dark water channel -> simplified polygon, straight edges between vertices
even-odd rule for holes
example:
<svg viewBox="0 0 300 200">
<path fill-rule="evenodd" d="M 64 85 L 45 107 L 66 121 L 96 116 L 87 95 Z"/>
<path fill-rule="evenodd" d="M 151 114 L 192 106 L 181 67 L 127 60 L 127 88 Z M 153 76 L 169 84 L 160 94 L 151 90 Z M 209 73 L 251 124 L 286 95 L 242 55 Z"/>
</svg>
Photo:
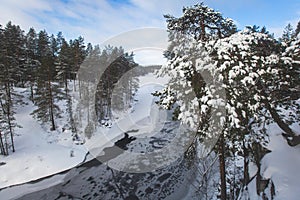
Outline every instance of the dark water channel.
<svg viewBox="0 0 300 200">
<path fill-rule="evenodd" d="M 111 168 L 106 165 L 106 161 L 114 158 L 126 151 L 133 151 L 137 149 L 145 151 L 150 151 L 161 148 L 165 145 L 168 144 L 174 135 L 174 130 L 178 126 L 178 122 L 170 121 L 165 123 L 164 128 L 157 134 L 147 138 L 138 138 L 130 136 L 130 131 L 125 132 L 122 139 L 115 142 L 114 146 L 108 147 L 103 150 L 104 154 L 98 157 L 77 166 L 60 174 L 65 174 L 62 182 L 42 190 L 27 194 L 17 199 L 24 200 L 64 200 L 68 199 L 99 200 L 119 200 L 154 199 L 183 199 L 188 191 L 189 187 L 187 183 L 193 175 L 191 174 L 183 157 L 175 161 L 169 165 L 150 172 L 142 173 L 129 173 L 116 170 Z M 36 184 L 50 177 L 45 178 L 26 184 Z"/>
</svg>

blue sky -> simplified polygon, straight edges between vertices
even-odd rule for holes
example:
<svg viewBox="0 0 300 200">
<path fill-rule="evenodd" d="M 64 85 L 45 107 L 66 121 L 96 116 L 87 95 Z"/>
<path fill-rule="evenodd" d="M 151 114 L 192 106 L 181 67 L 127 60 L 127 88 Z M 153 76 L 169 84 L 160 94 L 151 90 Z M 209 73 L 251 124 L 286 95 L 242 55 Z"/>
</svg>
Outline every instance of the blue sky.
<svg viewBox="0 0 300 200">
<path fill-rule="evenodd" d="M 190 6 L 202 1 L 190 0 L 0 0 L 1 4 L 0 11 L 0 24 L 4 25 L 10 20 L 14 23 L 19 25 L 27 31 L 29 27 L 33 27 L 37 30 L 45 29 L 49 33 L 55 34 L 61 30 L 67 39 L 76 38 L 80 35 L 84 37 L 86 41 L 95 44 L 100 43 L 111 37 L 130 30 L 146 27 L 154 27 L 165 28 L 166 25 L 162 14 L 171 14 L 177 17 L 181 15 L 183 6 Z M 281 35 L 282 29 L 289 23 L 295 26 L 300 19 L 300 0 L 205 0 L 204 3 L 213 8 L 221 12 L 226 17 L 232 18 L 237 24 L 239 29 L 243 29 L 247 25 L 253 25 L 266 26 L 270 32 L 274 32 L 276 36 Z"/>
</svg>

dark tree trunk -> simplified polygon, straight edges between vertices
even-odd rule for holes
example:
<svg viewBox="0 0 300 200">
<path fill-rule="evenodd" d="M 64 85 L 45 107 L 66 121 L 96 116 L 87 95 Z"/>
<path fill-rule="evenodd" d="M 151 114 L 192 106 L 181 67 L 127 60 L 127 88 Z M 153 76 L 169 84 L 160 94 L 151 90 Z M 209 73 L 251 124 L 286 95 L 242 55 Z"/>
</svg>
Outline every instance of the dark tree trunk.
<svg viewBox="0 0 300 200">
<path fill-rule="evenodd" d="M 5 147 L 6 155 L 9 155 L 8 144 L 7 138 L 7 134 L 5 132 L 4 137 L 5 143 Z"/>
<path fill-rule="evenodd" d="M 220 170 L 221 188 L 221 200 L 226 200 L 227 195 L 226 192 L 226 180 L 225 163 L 225 154 L 224 149 L 225 151 L 224 142 L 224 134 L 222 133 L 219 140 L 219 160 L 220 164 L 219 168 Z"/>
<path fill-rule="evenodd" d="M 1 152 L 3 155 L 7 155 L 5 149 L 2 137 L 2 134 L 0 130 L 0 146 Z"/>
<path fill-rule="evenodd" d="M 89 83 L 88 81 L 87 91 L 86 89 L 87 93 L 87 121 L 90 122 L 90 100 L 89 87 Z"/>
<path fill-rule="evenodd" d="M 256 165 L 258 170 L 257 169 L 256 178 L 256 186 L 257 194 L 260 195 L 263 193 L 269 183 L 270 179 L 265 180 L 261 175 L 261 161 L 262 159 L 266 154 L 271 152 L 271 151 L 265 148 L 258 143 L 254 143 L 252 148 L 254 157 L 254 161 Z"/>
<path fill-rule="evenodd" d="M 78 89 L 79 93 L 79 98 L 81 99 L 82 98 L 81 91 L 81 83 L 80 78 L 78 78 L 78 82 L 79 90 Z M 75 85 L 75 82 L 74 83 Z M 75 89 L 75 91 L 76 91 L 76 90 Z"/>
<path fill-rule="evenodd" d="M 66 73 L 64 78 L 65 90 L 65 94 L 67 98 L 68 95 L 68 78 Z"/>
<path fill-rule="evenodd" d="M 13 133 L 11 121 L 11 108 L 12 104 L 11 93 L 10 85 L 11 84 L 7 83 L 5 85 L 6 96 L 7 95 L 5 104 L 6 110 L 5 110 L 1 100 L 1 104 L 3 111 L 7 118 L 7 122 L 11 139 L 12 145 L 12 151 L 15 152 L 14 141 L 13 137 Z M 6 153 L 8 156 L 8 145 L 6 135 L 5 136 L 5 143 Z"/>
<path fill-rule="evenodd" d="M 51 130 L 53 131 L 56 130 L 54 118 L 54 114 L 53 101 L 52 87 L 51 84 L 50 78 L 48 75 L 48 85 L 49 89 L 48 87 L 49 93 L 49 101 L 50 111 L 49 115 L 50 113 L 50 118 L 52 126 Z"/>
<path fill-rule="evenodd" d="M 201 41 L 205 41 L 206 39 L 206 34 L 205 27 L 204 16 L 202 16 L 202 19 L 200 21 L 200 29 L 201 27 L 200 39 Z"/>
<path fill-rule="evenodd" d="M 13 131 L 11 121 L 11 103 L 10 105 L 11 100 L 7 102 L 6 101 L 7 111 L 6 109 L 7 121 L 8 125 L 11 139 L 12 145 L 12 151 L 15 152 L 14 142 L 13 135 Z"/>
<path fill-rule="evenodd" d="M 281 118 L 277 112 L 275 108 L 273 108 L 267 98 L 268 95 L 266 94 L 264 86 L 262 85 L 260 81 L 259 80 L 258 85 L 259 89 L 261 89 L 261 92 L 260 92 L 265 98 L 263 101 L 264 104 L 274 120 L 278 125 L 285 133 L 282 134 L 286 139 L 289 145 L 291 146 L 295 146 L 299 144 L 300 144 L 300 136 L 296 135 L 293 131 Z"/>
<path fill-rule="evenodd" d="M 34 102 L 34 93 L 33 88 L 33 84 L 31 81 L 30 88 L 30 99 L 32 102 L 33 104 Z"/>
<path fill-rule="evenodd" d="M 12 127 L 9 119 L 9 124 L 10 134 L 12 145 L 12 151 L 15 152 L 14 140 L 13 135 Z"/>
<path fill-rule="evenodd" d="M 285 133 L 282 134 L 286 139 L 289 145 L 291 146 L 295 146 L 299 144 L 300 144 L 300 136 L 296 135 L 293 131 L 281 118 L 275 109 L 276 108 L 272 108 L 270 104 L 266 99 L 265 102 L 266 107 L 270 113 L 272 117 L 277 124 Z"/>
<path fill-rule="evenodd" d="M 12 146 L 12 151 L 15 152 L 14 142 L 13 133 L 11 121 L 9 113 L 8 114 L 8 123 L 10 134 Z"/>
<path fill-rule="evenodd" d="M 52 131 L 56 130 L 54 118 L 53 107 L 53 101 L 50 105 L 50 115 L 52 127 L 51 131 L 52 129 Z M 51 100 L 52 102 L 52 99 Z"/>
<path fill-rule="evenodd" d="M 246 149 L 245 141 L 243 141 L 243 151 L 244 155 L 243 153 L 244 159 L 244 186 L 246 186 L 249 182 L 249 178 L 250 180 L 249 175 L 249 153 L 247 147 Z"/>
<path fill-rule="evenodd" d="M 260 195 L 261 191 L 261 178 L 262 180 L 261 173 L 261 164 L 260 162 L 261 158 L 260 151 L 261 153 L 260 145 L 256 145 L 255 152 L 254 150 L 255 154 L 255 162 L 257 167 L 256 182 L 256 187 L 257 195 Z"/>
</svg>

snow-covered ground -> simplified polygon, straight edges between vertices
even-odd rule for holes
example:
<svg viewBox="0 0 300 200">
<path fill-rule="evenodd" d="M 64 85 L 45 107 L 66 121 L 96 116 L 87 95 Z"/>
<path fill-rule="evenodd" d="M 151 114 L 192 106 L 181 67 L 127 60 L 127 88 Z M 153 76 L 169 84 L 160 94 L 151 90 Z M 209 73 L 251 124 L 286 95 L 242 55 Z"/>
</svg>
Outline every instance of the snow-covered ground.
<svg viewBox="0 0 300 200">
<path fill-rule="evenodd" d="M 0 199 L 4 198 L 9 199 L 19 197 L 23 195 L 50 187 L 58 187 L 56 184 L 65 183 L 67 179 L 66 174 L 59 174 L 34 184 L 27 184 L 1 190 L 1 188 L 34 180 L 72 168 L 83 161 L 88 150 L 97 148 L 96 153 L 111 145 L 116 141 L 123 137 L 124 132 L 132 130 L 138 130 L 128 134 L 137 137 L 136 144 L 130 144 L 129 147 L 132 151 L 139 151 L 144 148 L 151 148 L 156 145 L 157 136 L 152 137 L 151 133 L 157 132 L 154 129 L 158 128 L 159 120 L 163 120 L 166 118 L 159 116 L 162 113 L 153 105 L 154 97 L 150 94 L 166 82 L 166 79 L 158 79 L 152 74 L 139 78 L 140 83 L 140 87 L 135 97 L 136 101 L 131 109 L 123 113 L 114 113 L 119 115 L 117 120 L 113 122 L 111 128 L 100 128 L 94 136 L 83 145 L 75 145 L 72 140 L 71 133 L 69 130 L 61 131 L 61 129 L 66 123 L 63 118 L 57 121 L 58 131 L 47 131 L 48 128 L 41 126 L 30 114 L 34 109 L 33 104 L 29 101 L 24 105 L 19 105 L 16 117 L 17 121 L 23 128 L 16 129 L 16 135 L 15 140 L 16 152 L 6 157 L 0 155 L 0 161 L 7 164 L 0 166 Z M 274 183 L 277 200 L 284 199 L 295 200 L 299 199 L 297 193 L 300 181 L 300 146 L 290 147 L 282 136 L 282 132 L 277 125 L 271 124 L 266 128 L 270 137 L 270 142 L 267 147 L 273 152 L 266 155 L 262 160 L 262 176 L 267 179 L 271 178 Z M 261 199 L 256 194 L 255 178 L 248 186 L 250 199 Z M 74 180 L 78 187 L 95 172 L 92 170 L 86 172 L 85 179 L 81 179 L 78 183 Z M 294 123 L 292 127 L 294 131 L 300 134 L 300 124 Z M 17 88 L 17 92 L 24 95 L 29 95 L 29 90 Z M 144 182 L 148 181 L 144 188 L 145 190 L 154 183 L 145 178 Z M 147 142 L 141 140 L 145 135 L 149 136 Z M 105 172 L 105 176 L 111 179 L 111 175 Z M 66 185 L 65 188 L 74 189 L 71 185 Z M 250 169 L 256 171 L 254 166 Z M 91 191 L 89 187 L 85 192 Z M 100 180 L 99 185 L 104 184 Z M 188 194 L 189 198 L 194 194 Z M 70 157 L 72 151 L 74 156 Z M 251 176 L 255 173 L 256 172 L 251 172 Z M 168 129 L 172 130 L 172 125 Z M 104 172 L 106 167 L 102 167 Z M 185 184 L 189 184 L 185 179 Z"/>
<path fill-rule="evenodd" d="M 154 129 L 160 130 L 158 129 L 162 128 L 158 125 L 166 119 L 166 110 L 159 110 L 159 108 L 154 101 L 155 97 L 151 94 L 157 90 L 161 89 L 167 82 L 167 78 L 159 78 L 153 74 L 149 74 L 145 76 L 139 77 L 139 88 L 134 98 L 135 102 L 131 108 L 122 112 L 113 112 L 113 118 L 117 120 L 115 120 L 110 128 L 101 127 L 97 129 L 92 138 L 86 141 L 85 146 L 89 149 L 91 154 L 97 156 L 105 147 L 110 146 L 117 140 L 121 138 L 123 133 L 129 131 L 133 131 L 129 134 L 132 136 L 139 137 L 152 136 L 148 134 L 154 133 Z"/>
<path fill-rule="evenodd" d="M 269 178 L 274 182 L 276 195 L 274 199 L 278 200 L 286 199 L 291 200 L 297 200 L 300 198 L 298 193 L 300 185 L 300 145 L 294 147 L 290 147 L 280 133 L 282 133 L 277 125 L 274 124 L 269 127 L 270 141 L 268 145 L 268 149 L 272 151 L 263 158 L 262 163 L 262 174 L 266 179 Z M 291 127 L 298 133 L 300 133 L 300 125 L 296 123 Z"/>
<path fill-rule="evenodd" d="M 55 174 L 75 166 L 83 161 L 88 151 L 96 145 L 99 151 L 108 146 L 121 137 L 124 132 L 135 128 L 140 130 L 144 133 L 146 131 L 150 132 L 155 126 L 155 121 L 160 117 L 153 110 L 157 111 L 157 107 L 153 108 L 154 97 L 150 94 L 167 82 L 165 79 L 158 79 L 155 75 L 151 74 L 143 77 L 139 77 L 139 89 L 135 97 L 136 101 L 131 111 L 127 112 L 120 118 L 114 122 L 111 128 L 99 128 L 98 133 L 89 140 L 86 140 L 86 144 L 82 145 L 76 145 L 72 140 L 70 129 L 62 132 L 62 128 L 66 123 L 63 118 L 57 120 L 57 131 L 47 131 L 48 127 L 41 126 L 30 114 L 34 110 L 34 106 L 32 102 L 28 100 L 25 105 L 20 105 L 17 110 L 16 119 L 17 123 L 23 127 L 18 129 L 17 127 L 15 141 L 16 153 L 11 153 L 8 157 L 0 156 L 0 161 L 7 164 L 0 166 L 0 189 L 9 186 L 23 183 L 50 175 Z M 25 96 L 29 95 L 28 89 L 16 88 L 17 92 Z M 103 133 L 107 139 L 103 139 Z M 61 109 L 64 105 L 61 102 Z M 73 155 L 71 157 L 71 150 Z"/>
<path fill-rule="evenodd" d="M 28 100 L 25 105 L 21 105 L 17 108 L 16 121 L 22 128 L 16 128 L 15 145 L 16 152 L 12 153 L 11 151 L 9 156 L 4 156 L 0 155 L 0 162 L 6 163 L 0 167 L 0 188 L 6 187 L 12 185 L 19 184 L 33 180 L 68 169 L 75 166 L 83 160 L 87 151 L 85 146 L 75 145 L 72 140 L 71 133 L 69 130 L 62 132 L 62 126 L 65 122 L 62 119 L 57 122 L 58 127 L 57 131 L 47 131 L 47 128 L 40 125 L 30 114 L 34 110 L 34 106 L 32 102 Z M 15 88 L 16 92 L 25 96 L 29 96 L 29 92 L 27 89 L 19 88 Z M 73 156 L 71 158 L 71 151 L 73 152 Z"/>
<path fill-rule="evenodd" d="M 300 183 L 300 144 L 294 147 L 288 146 L 286 139 L 282 135 L 283 131 L 279 128 L 277 124 L 272 123 L 266 126 L 267 132 L 269 136 L 269 142 L 266 147 L 272 152 L 265 155 L 261 161 L 261 174 L 264 179 L 269 179 L 273 181 L 275 188 L 275 200 L 280 200 L 284 199 L 289 200 L 299 200 L 299 194 L 298 194 Z M 248 185 L 249 195 L 250 199 L 262 199 L 256 193 L 256 178 Z M 290 126 L 296 134 L 300 134 L 300 126 L 299 121 Z M 283 115 L 288 116 L 289 110 L 283 110 Z M 269 191 L 266 191 L 266 194 L 269 199 L 271 199 Z M 298 105 L 300 102 L 300 100 L 298 100 Z M 247 199 L 249 198 L 240 198 L 243 199 Z M 265 189 L 270 190 L 270 188 Z"/>
</svg>

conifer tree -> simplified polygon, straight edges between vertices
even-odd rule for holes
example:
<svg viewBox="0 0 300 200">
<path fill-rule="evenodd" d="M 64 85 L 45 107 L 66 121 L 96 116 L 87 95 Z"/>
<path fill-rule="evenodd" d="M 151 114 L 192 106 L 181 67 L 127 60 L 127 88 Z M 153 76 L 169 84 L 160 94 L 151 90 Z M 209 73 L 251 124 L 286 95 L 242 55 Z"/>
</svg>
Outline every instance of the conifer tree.
<svg viewBox="0 0 300 200">
<path fill-rule="evenodd" d="M 1 50 L 0 57 L 1 55 L 0 66 L 0 86 L 1 94 L 0 99 L 2 115 L 2 125 L 1 129 L 4 135 L 5 141 L 6 150 L 6 154 L 8 154 L 8 143 L 7 136 L 9 133 L 11 143 L 12 151 L 15 152 L 14 139 L 14 129 L 17 125 L 15 121 L 15 117 L 14 104 L 16 99 L 13 98 L 17 96 L 13 93 L 13 86 L 17 85 L 21 83 L 23 86 L 24 80 L 23 80 L 25 53 L 24 43 L 25 41 L 23 32 L 19 26 L 14 25 L 10 22 L 8 22 L 4 30 L 1 30 Z"/>
<path fill-rule="evenodd" d="M 236 32 L 236 27 L 231 19 L 225 18 L 220 14 L 202 3 L 191 7 L 183 8 L 183 17 L 176 18 L 169 15 L 165 15 L 168 26 L 170 44 L 166 53 L 165 52 L 166 57 L 170 60 L 170 64 L 175 67 L 176 65 L 179 71 L 175 74 L 181 74 L 181 69 L 185 78 L 180 78 L 178 77 L 171 81 L 174 87 L 180 82 L 179 80 L 184 79 L 188 84 L 182 83 L 184 86 L 180 92 L 180 94 L 184 94 L 188 91 L 192 91 L 188 88 L 191 87 L 199 99 L 204 93 L 205 83 L 203 78 L 196 68 L 196 61 L 199 55 L 195 55 L 195 50 L 192 46 L 188 47 L 191 43 L 191 37 L 198 43 L 203 44 L 207 41 L 224 38 L 229 36 Z M 219 155 L 221 184 L 221 199 L 227 199 L 226 188 L 225 161 L 225 148 L 224 133 L 222 133 L 219 139 L 217 151 Z M 162 93 L 157 94 L 168 98 L 174 92 L 166 88 Z M 167 73 L 170 69 L 168 66 L 166 69 L 162 69 L 162 73 Z M 205 117 L 202 117 L 203 123 L 207 122 L 209 116 Z M 175 98 L 169 98 L 173 104 Z M 186 64 L 181 64 L 178 62 L 186 62 Z M 178 115 L 184 116 L 183 112 Z M 161 103 L 166 101 L 162 99 Z M 188 101 L 184 103 L 190 104 Z M 185 46 L 185 44 L 189 45 Z"/>
<path fill-rule="evenodd" d="M 283 34 L 281 38 L 281 41 L 287 43 L 285 44 L 289 44 L 293 38 L 294 34 L 295 34 L 293 28 L 291 24 L 289 23 L 284 29 Z"/>
<path fill-rule="evenodd" d="M 34 100 L 35 104 L 37 108 L 33 113 L 37 118 L 43 122 L 51 122 L 51 130 L 56 130 L 55 117 L 59 116 L 60 111 L 59 107 L 55 103 L 55 97 L 60 100 L 60 93 L 59 86 L 53 82 L 56 73 L 55 69 L 54 60 L 55 52 L 53 46 L 51 47 L 48 34 L 44 31 L 40 31 L 38 35 L 38 50 L 37 52 L 38 58 L 41 64 L 37 71 L 37 85 L 36 96 Z"/>
<path fill-rule="evenodd" d="M 295 30 L 295 37 L 297 37 L 299 35 L 300 31 L 300 21 L 299 21 Z"/>
<path fill-rule="evenodd" d="M 265 115 L 262 111 L 266 108 L 271 117 L 289 137 L 289 144 L 298 144 L 296 134 L 291 130 L 286 122 L 281 118 L 276 109 L 278 104 L 271 94 L 278 92 L 277 86 L 293 83 L 282 78 L 288 72 L 284 69 L 291 57 L 286 57 L 281 54 L 280 44 L 264 29 L 260 30 L 257 26 L 250 27 L 244 31 L 236 32 L 232 21 L 223 18 L 221 14 L 201 4 L 191 8 L 184 8 L 182 17 L 177 18 L 167 15 L 169 38 L 171 42 L 165 55 L 169 60 L 168 64 L 160 70 L 160 74 L 166 74 L 172 77 L 167 88 L 155 94 L 161 97 L 159 103 L 168 109 L 177 101 L 180 107 L 178 118 L 191 126 L 198 123 L 198 128 L 199 137 L 205 140 L 215 137 L 213 129 L 209 129 L 210 122 L 214 121 L 223 125 L 223 130 L 219 137 L 218 145 L 216 151 L 219 156 L 221 183 L 221 199 L 227 199 L 225 153 L 234 145 L 233 151 L 239 150 L 244 153 L 245 163 L 244 168 L 247 172 L 247 154 L 249 146 L 252 142 L 264 143 L 266 136 L 264 132 L 254 132 L 249 124 L 254 120 L 258 124 L 261 117 Z M 212 117 L 211 109 L 223 107 L 227 110 L 226 118 L 221 118 L 217 116 Z M 221 86 L 215 85 L 211 86 L 205 83 L 202 74 L 210 73 L 215 83 L 222 82 Z M 187 96 L 193 91 L 197 99 L 191 99 Z M 226 100 L 219 95 L 224 89 L 226 93 Z M 249 178 L 245 171 L 244 177 L 246 186 Z M 201 113 L 194 113 L 197 107 Z M 292 34 L 288 33 L 286 38 L 290 38 Z M 294 66 L 297 62 L 292 62 Z"/>
<path fill-rule="evenodd" d="M 30 28 L 28 34 L 27 32 L 26 41 L 26 55 L 25 70 L 25 74 L 26 80 L 29 84 L 31 96 L 30 94 L 30 99 L 33 103 L 34 97 L 34 89 L 36 85 L 36 82 L 37 70 L 40 64 L 39 60 L 37 58 L 37 35 L 34 29 L 32 28 Z"/>
</svg>

